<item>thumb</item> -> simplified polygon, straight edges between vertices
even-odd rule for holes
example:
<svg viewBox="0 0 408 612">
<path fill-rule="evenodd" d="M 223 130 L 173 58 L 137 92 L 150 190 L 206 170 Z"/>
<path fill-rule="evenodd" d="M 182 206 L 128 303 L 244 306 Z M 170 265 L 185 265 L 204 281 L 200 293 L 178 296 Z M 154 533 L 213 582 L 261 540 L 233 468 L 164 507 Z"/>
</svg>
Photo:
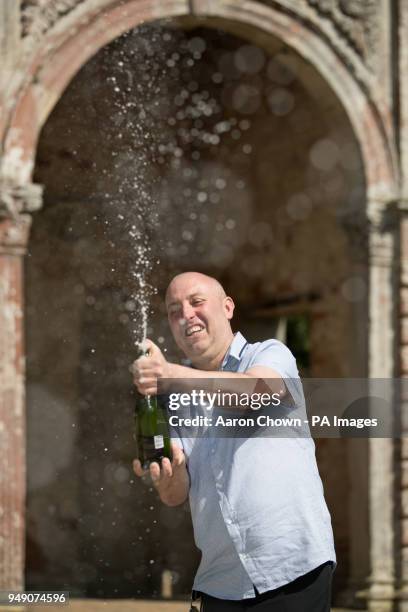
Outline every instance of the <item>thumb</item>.
<svg viewBox="0 0 408 612">
<path fill-rule="evenodd" d="M 152 356 L 158 353 L 162 354 L 160 349 L 152 340 L 148 339 L 146 339 L 142 344 L 142 348 L 148 356 Z"/>
<path fill-rule="evenodd" d="M 142 351 L 144 355 L 148 355 L 150 353 L 151 347 L 153 344 L 153 343 L 149 338 L 148 340 L 147 338 L 137 344 L 139 348 L 141 352 Z"/>
<path fill-rule="evenodd" d="M 172 461 L 173 465 L 176 467 L 181 465 L 185 462 L 185 458 L 183 449 L 177 444 L 171 441 Z"/>
</svg>

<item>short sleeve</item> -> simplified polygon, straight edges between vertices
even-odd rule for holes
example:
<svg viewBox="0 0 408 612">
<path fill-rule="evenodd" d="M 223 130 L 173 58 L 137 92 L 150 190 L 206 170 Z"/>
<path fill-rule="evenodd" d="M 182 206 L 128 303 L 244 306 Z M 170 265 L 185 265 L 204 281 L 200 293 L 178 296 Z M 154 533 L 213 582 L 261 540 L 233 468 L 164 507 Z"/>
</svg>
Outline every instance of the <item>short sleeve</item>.
<svg viewBox="0 0 408 612">
<path fill-rule="evenodd" d="M 295 358 L 287 346 L 281 342 L 275 339 L 271 339 L 260 343 L 250 361 L 247 369 L 256 366 L 268 367 L 276 371 L 283 379 L 288 390 L 294 401 L 298 405 L 304 403 L 304 398 L 303 391 Z"/>
</svg>

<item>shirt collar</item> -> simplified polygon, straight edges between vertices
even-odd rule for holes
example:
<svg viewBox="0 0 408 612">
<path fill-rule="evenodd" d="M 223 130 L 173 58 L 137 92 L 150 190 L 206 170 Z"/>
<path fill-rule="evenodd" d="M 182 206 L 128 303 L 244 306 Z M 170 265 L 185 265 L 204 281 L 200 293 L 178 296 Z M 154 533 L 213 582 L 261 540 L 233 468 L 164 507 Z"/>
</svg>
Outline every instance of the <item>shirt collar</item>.
<svg viewBox="0 0 408 612">
<path fill-rule="evenodd" d="M 220 370 L 224 369 L 229 361 L 236 363 L 239 363 L 244 349 L 248 343 L 244 336 L 240 332 L 236 332 L 227 352 L 223 360 Z M 185 358 L 181 360 L 182 365 L 189 367 L 194 368 L 190 359 Z"/>
<path fill-rule="evenodd" d="M 224 369 L 228 362 L 234 360 L 235 362 L 239 362 L 242 356 L 243 351 L 245 347 L 248 343 L 244 337 L 239 331 L 234 336 L 234 338 L 226 354 L 222 363 L 221 369 Z"/>
</svg>

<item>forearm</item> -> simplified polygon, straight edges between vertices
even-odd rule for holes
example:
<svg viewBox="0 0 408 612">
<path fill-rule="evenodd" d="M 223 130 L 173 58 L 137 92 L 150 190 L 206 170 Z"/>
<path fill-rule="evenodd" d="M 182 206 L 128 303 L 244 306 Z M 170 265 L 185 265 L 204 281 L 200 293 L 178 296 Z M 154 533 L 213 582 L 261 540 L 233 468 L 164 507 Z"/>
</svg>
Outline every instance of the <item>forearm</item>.
<svg viewBox="0 0 408 612">
<path fill-rule="evenodd" d="M 239 373 L 226 371 L 212 370 L 201 370 L 194 368 L 171 363 L 169 363 L 170 375 L 171 379 L 201 379 L 203 380 L 216 379 L 221 381 L 231 379 L 251 379 L 253 377 L 245 373 Z"/>
<path fill-rule="evenodd" d="M 243 373 L 232 372 L 228 371 L 210 371 L 197 369 L 170 363 L 169 368 L 170 377 L 163 382 L 166 392 L 173 391 L 181 391 L 191 389 L 194 384 L 205 391 L 211 392 L 218 391 L 225 393 L 243 392 L 248 393 L 277 393 L 283 396 L 286 391 L 286 387 L 280 375 L 269 368 L 255 367 Z"/>
</svg>

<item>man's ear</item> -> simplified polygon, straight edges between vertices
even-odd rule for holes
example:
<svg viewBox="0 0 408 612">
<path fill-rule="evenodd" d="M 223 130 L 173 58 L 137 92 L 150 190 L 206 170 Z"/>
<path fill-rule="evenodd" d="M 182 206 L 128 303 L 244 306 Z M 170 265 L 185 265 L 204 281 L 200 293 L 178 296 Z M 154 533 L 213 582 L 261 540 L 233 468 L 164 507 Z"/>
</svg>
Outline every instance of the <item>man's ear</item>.
<svg viewBox="0 0 408 612">
<path fill-rule="evenodd" d="M 228 296 L 224 298 L 224 309 L 228 320 L 230 320 L 233 318 L 233 314 L 235 306 L 235 305 L 231 297 Z"/>
</svg>

